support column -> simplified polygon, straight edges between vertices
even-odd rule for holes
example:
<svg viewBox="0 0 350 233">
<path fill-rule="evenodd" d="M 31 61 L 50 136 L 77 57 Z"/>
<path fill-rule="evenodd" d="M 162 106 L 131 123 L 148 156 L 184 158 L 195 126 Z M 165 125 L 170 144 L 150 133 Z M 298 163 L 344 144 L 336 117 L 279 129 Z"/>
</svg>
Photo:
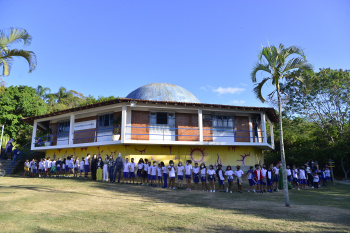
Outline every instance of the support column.
<svg viewBox="0 0 350 233">
<path fill-rule="evenodd" d="M 34 122 L 32 136 L 31 150 L 33 150 L 35 147 L 35 142 L 37 127 L 37 121 L 35 120 Z"/>
<path fill-rule="evenodd" d="M 74 130 L 75 116 L 73 113 L 70 117 L 70 123 L 69 138 L 69 143 L 67 144 L 72 145 L 74 144 Z"/>
<path fill-rule="evenodd" d="M 198 119 L 199 135 L 199 141 L 202 142 L 203 142 L 203 118 L 202 109 L 199 109 L 198 112 Z"/>
<path fill-rule="evenodd" d="M 249 115 L 249 127 L 250 141 L 252 144 L 254 141 L 254 135 L 253 137 L 254 133 L 253 135 L 252 119 L 251 115 Z"/>
<path fill-rule="evenodd" d="M 122 106 L 122 111 L 121 126 L 121 142 L 124 143 L 126 139 L 125 137 L 126 135 L 126 126 L 127 110 L 127 106 L 125 105 Z"/>
<path fill-rule="evenodd" d="M 267 143 L 267 139 L 266 126 L 265 112 L 264 112 L 262 113 L 261 114 L 262 129 L 263 133 L 262 131 L 263 141 L 262 139 L 263 143 Z"/>
</svg>

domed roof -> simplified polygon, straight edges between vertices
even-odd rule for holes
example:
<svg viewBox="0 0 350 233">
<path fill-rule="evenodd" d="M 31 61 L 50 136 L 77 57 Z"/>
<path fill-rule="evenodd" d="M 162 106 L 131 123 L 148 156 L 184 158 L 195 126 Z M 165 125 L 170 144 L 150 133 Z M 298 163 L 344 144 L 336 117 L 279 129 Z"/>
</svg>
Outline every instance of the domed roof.
<svg viewBox="0 0 350 233">
<path fill-rule="evenodd" d="M 200 101 L 191 93 L 185 89 L 179 86 L 171 84 L 163 83 L 154 83 L 146 85 L 145 85 L 136 89 L 129 94 L 128 94 L 126 98 L 137 99 L 147 100 L 164 101 L 183 102 L 196 103 L 200 103 Z"/>
</svg>

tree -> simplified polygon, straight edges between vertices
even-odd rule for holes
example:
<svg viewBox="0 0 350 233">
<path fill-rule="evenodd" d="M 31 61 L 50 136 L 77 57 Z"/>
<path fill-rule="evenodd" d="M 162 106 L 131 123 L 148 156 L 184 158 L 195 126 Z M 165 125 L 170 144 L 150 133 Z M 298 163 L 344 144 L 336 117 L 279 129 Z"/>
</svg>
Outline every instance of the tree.
<svg viewBox="0 0 350 233">
<path fill-rule="evenodd" d="M 2 67 L 2 73 L 1 77 L 4 76 L 8 76 L 12 67 L 12 63 L 15 57 L 21 57 L 25 59 L 28 63 L 29 67 L 30 74 L 36 67 L 37 62 L 35 53 L 34 52 L 21 49 L 12 49 L 10 48 L 13 44 L 22 42 L 24 46 L 29 45 L 31 42 L 32 38 L 26 30 L 18 28 L 11 28 L 8 30 L 0 30 L 0 67 Z"/>
<path fill-rule="evenodd" d="M 350 71 L 344 70 L 321 69 L 320 72 L 316 73 L 313 75 L 306 75 L 304 81 L 308 83 L 308 85 L 312 86 L 312 89 L 308 91 L 302 88 L 303 84 L 297 80 L 287 78 L 286 83 L 280 88 L 288 97 L 288 101 L 285 110 L 291 114 L 297 114 L 305 118 L 314 123 L 315 126 L 320 129 L 320 133 L 331 145 L 329 146 L 335 148 L 339 147 L 342 148 L 343 141 L 350 137 L 350 129 L 349 125 L 350 119 Z M 349 169 L 345 168 L 350 165 L 350 159 L 345 150 L 339 149 L 337 154 L 334 150 L 333 156 L 339 157 L 342 169 L 346 178 L 348 177 Z"/>
<path fill-rule="evenodd" d="M 18 143 L 22 145 L 26 142 L 30 140 L 32 127 L 25 123 L 22 118 L 27 117 L 45 114 L 46 112 L 46 107 L 45 103 L 37 94 L 35 89 L 31 87 L 23 86 L 10 86 L 0 93 L 0 125 L 4 124 L 5 126 L 4 134 L 8 135 L 11 138 L 15 139 Z"/>
<path fill-rule="evenodd" d="M 38 87 L 36 89 L 37 94 L 43 99 L 45 100 L 47 96 L 47 93 L 48 95 L 51 91 L 51 89 L 47 87 L 45 87 L 45 88 L 40 85 L 38 85 Z"/>
<path fill-rule="evenodd" d="M 277 93 L 279 112 L 279 121 L 280 141 L 281 161 L 282 161 L 285 204 L 288 208 L 290 205 L 287 182 L 286 163 L 284 151 L 282 119 L 281 96 L 280 83 L 284 81 L 286 77 L 292 78 L 304 83 L 303 76 L 298 73 L 290 77 L 290 72 L 295 70 L 302 71 L 312 71 L 312 66 L 306 61 L 306 57 L 304 53 L 300 48 L 293 46 L 287 48 L 281 43 L 277 49 L 275 46 L 268 46 L 264 47 L 258 56 L 259 60 L 254 67 L 251 74 L 251 79 L 255 84 L 257 81 L 257 72 L 264 72 L 268 73 L 269 77 L 263 78 L 263 80 L 255 85 L 254 92 L 257 98 L 262 102 L 266 102 L 266 100 L 262 94 L 262 89 L 265 84 L 270 81 L 275 90 L 268 95 L 272 96 Z"/>
</svg>

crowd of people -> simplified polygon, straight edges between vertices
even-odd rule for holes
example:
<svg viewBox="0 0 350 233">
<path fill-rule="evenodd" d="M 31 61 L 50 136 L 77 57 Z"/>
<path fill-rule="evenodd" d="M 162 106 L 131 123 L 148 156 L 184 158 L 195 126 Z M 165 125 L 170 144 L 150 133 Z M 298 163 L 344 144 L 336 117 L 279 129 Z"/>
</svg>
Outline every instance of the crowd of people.
<svg viewBox="0 0 350 233">
<path fill-rule="evenodd" d="M 123 160 L 120 152 L 114 160 L 113 155 L 106 155 L 104 160 L 95 154 L 91 158 L 90 154 L 81 158 L 70 156 L 62 160 L 61 158 L 56 159 L 44 158 L 38 161 L 34 159 L 31 161 L 27 160 L 24 165 L 24 177 L 61 177 L 59 176 L 82 178 L 88 179 L 90 172 L 92 180 L 116 183 L 137 184 L 155 187 L 174 189 L 178 188 L 183 189 L 185 184 L 186 190 L 191 190 L 193 181 L 195 190 L 199 190 L 213 192 L 217 191 L 233 193 L 233 184 L 237 183 L 237 192 L 242 193 L 243 176 L 245 175 L 249 185 L 248 192 L 260 193 L 273 192 L 278 192 L 282 182 L 282 168 L 280 168 L 280 164 L 267 166 L 265 164 L 252 166 L 246 173 L 242 171 L 238 164 L 234 170 L 229 164 L 224 171 L 222 164 L 219 164 L 215 170 L 213 165 L 206 166 L 205 163 L 198 164 L 196 161 L 193 166 L 191 160 L 187 160 L 185 165 L 180 160 L 177 165 L 171 159 L 167 167 L 163 161 L 159 162 L 141 158 L 136 164 L 133 158 Z M 293 189 L 319 188 L 321 180 L 325 186 L 331 179 L 331 173 L 327 166 L 320 171 L 318 164 L 311 161 L 302 166 L 298 167 L 294 165 L 292 170 L 287 166 L 287 175 L 289 184 L 293 186 Z M 177 180 L 177 186 L 175 186 L 175 180 Z M 216 190 L 216 184 L 220 187 Z"/>
</svg>

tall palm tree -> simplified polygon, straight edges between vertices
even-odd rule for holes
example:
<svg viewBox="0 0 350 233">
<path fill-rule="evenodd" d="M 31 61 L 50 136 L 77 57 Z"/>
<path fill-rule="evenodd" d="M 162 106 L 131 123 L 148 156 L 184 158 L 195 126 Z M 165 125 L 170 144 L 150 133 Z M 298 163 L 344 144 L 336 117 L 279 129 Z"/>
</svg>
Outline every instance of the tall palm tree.
<svg viewBox="0 0 350 233">
<path fill-rule="evenodd" d="M 2 67 L 2 73 L 1 77 L 4 76 L 9 76 L 12 64 L 15 57 L 20 57 L 25 58 L 29 65 L 29 72 L 31 73 L 36 67 L 37 62 L 35 53 L 34 52 L 21 49 L 10 49 L 11 45 L 18 43 L 23 43 L 24 46 L 29 45 L 31 42 L 32 38 L 26 30 L 18 28 L 11 28 L 8 30 L 0 30 L 0 67 Z"/>
<path fill-rule="evenodd" d="M 292 78 L 305 84 L 304 79 L 302 75 L 296 75 L 290 76 L 290 71 L 301 71 L 295 73 L 301 74 L 302 71 L 308 72 L 312 70 L 312 65 L 307 62 L 304 52 L 299 47 L 293 46 L 287 48 L 281 43 L 278 48 L 269 45 L 263 48 L 259 55 L 259 60 L 254 67 L 251 74 L 251 79 L 255 84 L 257 81 L 257 73 L 261 71 L 268 73 L 268 77 L 263 78 L 261 82 L 255 85 L 254 92 L 257 98 L 262 102 L 266 102 L 266 100 L 262 94 L 262 88 L 269 80 L 276 89 L 270 93 L 269 96 L 273 96 L 277 92 L 279 115 L 280 147 L 281 153 L 281 157 L 283 172 L 283 181 L 285 201 L 285 204 L 288 208 L 290 205 L 287 182 L 286 163 L 284 149 L 283 136 L 282 119 L 281 100 L 280 83 L 286 78 Z"/>
</svg>

